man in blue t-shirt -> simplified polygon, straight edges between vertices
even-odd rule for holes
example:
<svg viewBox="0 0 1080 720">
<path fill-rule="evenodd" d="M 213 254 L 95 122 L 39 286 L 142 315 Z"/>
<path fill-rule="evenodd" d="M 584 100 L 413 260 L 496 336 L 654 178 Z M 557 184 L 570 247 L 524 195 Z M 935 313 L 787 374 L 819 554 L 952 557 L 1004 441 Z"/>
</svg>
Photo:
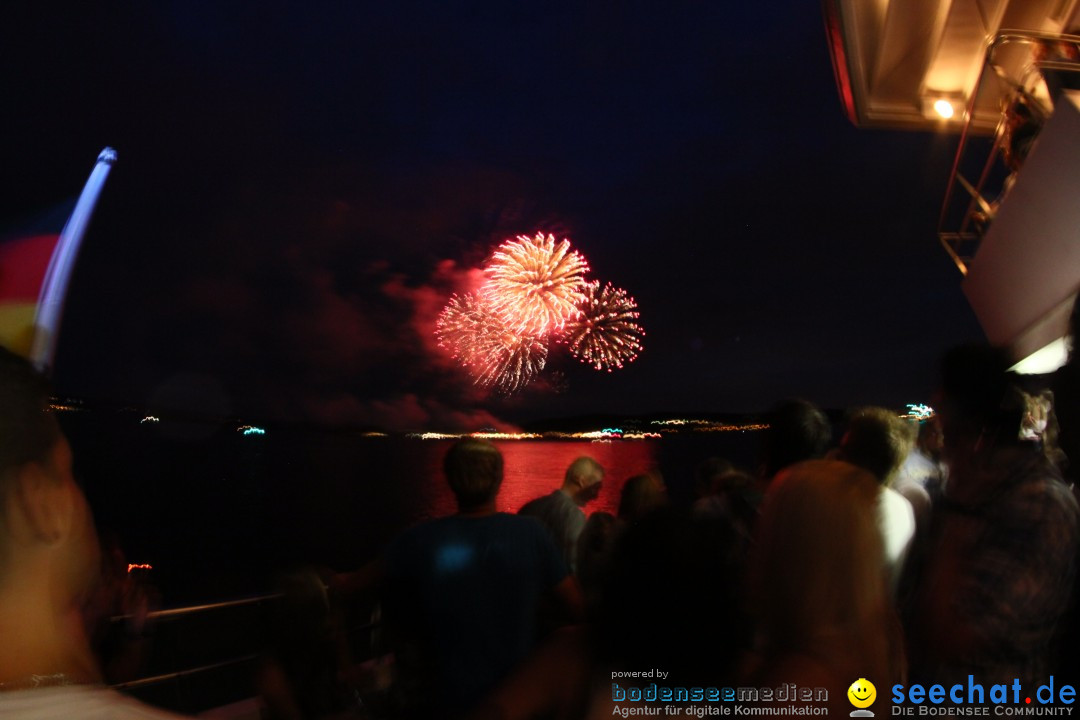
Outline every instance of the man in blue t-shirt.
<svg viewBox="0 0 1080 720">
<path fill-rule="evenodd" d="M 418 525 L 395 538 L 381 559 L 386 618 L 396 646 L 398 666 L 410 697 L 423 696 L 425 707 L 413 710 L 464 711 L 477 702 L 527 656 L 537 640 L 536 613 L 543 596 L 552 592 L 575 620 L 581 616 L 581 599 L 575 582 L 547 531 L 534 519 L 496 512 L 495 500 L 503 478 L 503 459 L 497 448 L 489 442 L 467 438 L 452 445 L 444 460 L 445 476 L 457 500 L 459 513 Z"/>
</svg>

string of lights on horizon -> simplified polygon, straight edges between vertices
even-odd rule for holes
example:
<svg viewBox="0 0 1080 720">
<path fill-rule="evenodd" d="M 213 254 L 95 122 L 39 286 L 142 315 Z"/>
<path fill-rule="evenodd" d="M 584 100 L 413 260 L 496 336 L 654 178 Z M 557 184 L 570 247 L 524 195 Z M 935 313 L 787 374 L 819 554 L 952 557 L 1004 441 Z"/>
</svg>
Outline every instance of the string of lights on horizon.
<svg viewBox="0 0 1080 720">
<path fill-rule="evenodd" d="M 674 417 L 648 421 L 658 430 L 652 431 L 606 427 L 601 429 L 572 432 L 563 431 L 527 432 L 502 432 L 492 428 L 474 432 L 439 432 L 435 431 L 402 433 L 406 438 L 429 440 L 445 440 L 471 437 L 495 440 L 608 440 L 612 439 L 635 440 L 661 439 L 665 434 L 681 433 L 754 432 L 768 429 L 769 425 L 760 421 L 728 422 L 713 419 L 684 417 Z M 936 411 L 927 404 L 907 404 L 904 412 L 896 412 L 899 418 L 920 424 L 936 417 Z M 237 433 L 246 437 L 267 435 L 267 428 L 248 424 L 241 424 L 233 427 Z M 80 412 L 84 409 L 77 400 L 66 403 L 54 402 L 48 406 L 54 412 Z M 394 433 L 372 430 L 356 432 L 356 437 L 380 439 L 392 437 Z M 140 418 L 137 422 L 142 425 L 161 423 L 162 419 L 151 414 Z"/>
</svg>

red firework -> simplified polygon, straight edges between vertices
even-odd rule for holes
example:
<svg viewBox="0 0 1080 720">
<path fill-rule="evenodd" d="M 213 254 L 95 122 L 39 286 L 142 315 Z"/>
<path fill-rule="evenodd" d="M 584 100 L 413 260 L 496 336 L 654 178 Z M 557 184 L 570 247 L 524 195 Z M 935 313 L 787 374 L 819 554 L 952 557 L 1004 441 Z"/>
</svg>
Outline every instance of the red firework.
<svg viewBox="0 0 1080 720">
<path fill-rule="evenodd" d="M 578 306 L 579 314 L 568 323 L 562 338 L 573 355 L 581 361 L 597 369 L 610 371 L 636 359 L 643 347 L 641 341 L 645 334 L 643 329 L 636 321 L 640 314 L 635 301 L 626 291 L 615 287 L 608 283 L 601 289 L 598 281 L 586 285 L 585 298 Z"/>
<path fill-rule="evenodd" d="M 436 331 L 440 346 L 448 350 L 472 375 L 476 384 L 490 387 L 503 394 L 512 394 L 527 385 L 545 366 L 548 348 L 543 338 L 523 334 L 504 323 L 500 315 L 492 311 L 483 298 L 473 294 L 461 296 L 454 295 L 438 317 Z"/>
<path fill-rule="evenodd" d="M 485 270 L 488 279 L 481 292 L 492 311 L 500 316 L 505 324 L 524 336 L 541 337 L 560 330 L 576 315 L 578 305 L 584 300 L 585 276 L 589 268 L 583 256 L 576 251 L 571 251 L 569 241 L 565 239 L 556 244 L 554 236 L 539 233 L 533 238 L 519 236 L 514 240 L 507 240 L 494 252 Z"/>
</svg>

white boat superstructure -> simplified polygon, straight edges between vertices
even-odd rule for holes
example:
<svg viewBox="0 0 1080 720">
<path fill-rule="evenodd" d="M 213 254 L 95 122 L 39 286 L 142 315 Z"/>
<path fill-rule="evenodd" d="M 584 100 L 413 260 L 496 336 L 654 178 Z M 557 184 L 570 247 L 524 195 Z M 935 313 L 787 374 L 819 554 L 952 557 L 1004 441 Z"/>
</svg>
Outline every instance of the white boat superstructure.
<svg viewBox="0 0 1080 720">
<path fill-rule="evenodd" d="M 1063 363 L 1067 352 L 1068 319 L 1080 285 L 1080 175 L 1080 34 L 1080 0 L 824 0 L 823 6 L 839 94 L 847 115 L 857 127 L 960 132 L 959 146 L 942 207 L 938 231 L 940 241 L 962 275 L 963 288 L 990 342 L 1009 349 L 1015 360 L 1034 364 L 1022 370 L 1047 373 Z"/>
</svg>

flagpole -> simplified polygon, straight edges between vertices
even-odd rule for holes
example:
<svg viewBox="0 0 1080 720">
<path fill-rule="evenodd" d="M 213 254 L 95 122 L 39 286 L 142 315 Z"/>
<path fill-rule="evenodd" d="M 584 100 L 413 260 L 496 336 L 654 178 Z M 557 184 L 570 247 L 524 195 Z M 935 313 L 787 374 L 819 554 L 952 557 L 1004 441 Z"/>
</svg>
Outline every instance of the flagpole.
<svg viewBox="0 0 1080 720">
<path fill-rule="evenodd" d="M 101 152 L 72 214 L 63 228 L 49 264 L 38 301 L 34 324 L 34 335 L 30 358 L 31 362 L 42 372 L 49 373 L 52 369 L 66 293 L 81 243 L 105 181 L 117 157 L 115 150 L 106 146 Z"/>
</svg>

